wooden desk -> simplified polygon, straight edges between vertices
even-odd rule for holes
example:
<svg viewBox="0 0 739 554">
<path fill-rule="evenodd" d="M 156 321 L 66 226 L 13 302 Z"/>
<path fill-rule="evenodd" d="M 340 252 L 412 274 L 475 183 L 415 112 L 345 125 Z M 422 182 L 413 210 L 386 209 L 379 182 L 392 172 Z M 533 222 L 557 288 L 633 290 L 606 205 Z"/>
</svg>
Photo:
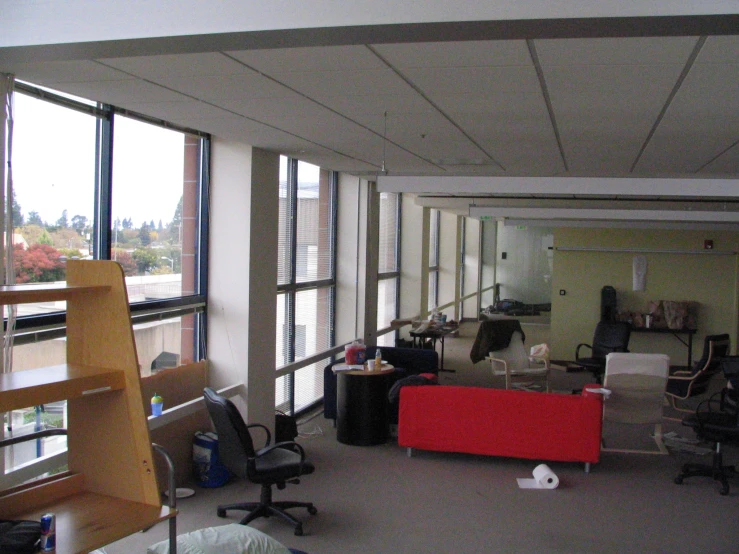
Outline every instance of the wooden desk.
<svg viewBox="0 0 739 554">
<path fill-rule="evenodd" d="M 692 359 L 693 337 L 697 331 L 696 329 L 689 329 L 685 328 L 681 329 L 657 328 L 652 327 L 648 328 L 643 327 L 639 328 L 632 328 L 632 332 L 639 333 L 647 333 L 670 334 L 672 335 L 687 347 L 687 367 L 692 367 Z M 681 338 L 681 335 L 685 335 L 686 339 Z"/>
</svg>

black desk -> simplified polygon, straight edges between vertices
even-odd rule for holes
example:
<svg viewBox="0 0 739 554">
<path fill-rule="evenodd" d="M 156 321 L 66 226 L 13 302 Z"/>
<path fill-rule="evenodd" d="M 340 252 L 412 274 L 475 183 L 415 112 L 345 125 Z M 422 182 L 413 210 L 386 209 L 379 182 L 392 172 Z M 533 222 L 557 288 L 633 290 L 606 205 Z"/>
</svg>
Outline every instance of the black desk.
<svg viewBox="0 0 739 554">
<path fill-rule="evenodd" d="M 421 332 L 416 332 L 412 330 L 409 333 L 413 340 L 413 347 L 422 348 L 425 341 L 430 339 L 433 343 L 433 348 L 436 349 L 436 343 L 438 339 L 441 343 L 440 364 L 440 369 L 444 369 L 444 340 L 446 336 L 458 330 L 458 325 L 446 325 L 442 326 L 430 327 Z"/>
<path fill-rule="evenodd" d="M 380 371 L 343 371 L 337 372 L 337 440 L 342 443 L 351 445 L 366 446 L 382 444 L 389 440 L 389 405 L 388 394 L 392 381 L 391 376 L 395 369 L 391 367 Z"/>
<path fill-rule="evenodd" d="M 681 343 L 687 347 L 687 367 L 692 367 L 692 357 L 693 337 L 697 331 L 696 329 L 686 329 L 688 328 L 680 329 L 658 328 L 651 327 L 647 328 L 644 327 L 640 328 L 632 328 L 632 332 L 641 333 L 647 333 L 670 334 L 677 338 Z M 681 335 L 686 335 L 686 339 L 681 338 Z"/>
</svg>

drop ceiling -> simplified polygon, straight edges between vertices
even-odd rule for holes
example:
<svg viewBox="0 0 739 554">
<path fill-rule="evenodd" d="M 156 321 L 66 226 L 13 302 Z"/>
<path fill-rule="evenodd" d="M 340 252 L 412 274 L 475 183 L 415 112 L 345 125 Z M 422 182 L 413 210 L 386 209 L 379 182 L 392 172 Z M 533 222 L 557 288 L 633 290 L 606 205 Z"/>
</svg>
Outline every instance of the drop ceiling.
<svg viewBox="0 0 739 554">
<path fill-rule="evenodd" d="M 358 32 L 325 30 L 319 40 L 272 33 L 264 44 L 250 34 L 200 37 L 187 37 L 174 43 L 139 40 L 0 49 L 0 71 L 16 74 L 17 79 L 128 109 L 230 140 L 235 140 L 353 175 L 389 177 L 624 178 L 734 180 L 739 178 L 739 19 L 735 16 L 629 18 L 558 21 L 477 22 L 428 26 L 381 25 Z M 448 179 L 444 192 L 413 189 L 420 197 L 460 198 L 558 195 L 555 187 L 533 193 L 522 186 L 520 194 L 496 190 L 494 178 L 484 190 L 467 190 Z M 619 198 L 620 190 L 602 190 L 600 196 Z M 738 191 L 711 199 L 737 201 Z"/>
</svg>

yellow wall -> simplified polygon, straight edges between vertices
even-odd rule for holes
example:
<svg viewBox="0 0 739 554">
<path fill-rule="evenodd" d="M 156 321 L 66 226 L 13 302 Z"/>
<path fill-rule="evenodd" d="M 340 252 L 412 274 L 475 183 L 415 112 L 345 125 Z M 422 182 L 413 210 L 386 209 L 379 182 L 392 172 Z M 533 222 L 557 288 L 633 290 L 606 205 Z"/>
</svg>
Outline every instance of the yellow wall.
<svg viewBox="0 0 739 554">
<path fill-rule="evenodd" d="M 578 343 L 591 343 L 594 329 L 600 317 L 600 291 L 603 286 L 610 285 L 617 290 L 618 310 L 646 312 L 649 300 L 691 300 L 699 303 L 697 324 L 698 330 L 694 337 L 693 360 L 698 359 L 702 353 L 703 337 L 708 334 L 729 333 L 732 340 L 732 351 L 736 352 L 738 299 L 737 255 L 678 254 L 674 253 L 570 251 L 562 250 L 571 247 L 582 248 L 676 250 L 704 252 L 704 239 L 714 240 L 714 253 L 739 251 L 739 232 L 665 231 L 622 229 L 560 229 L 554 231 L 555 254 L 552 287 L 551 345 L 553 359 L 573 360 Z M 630 352 L 657 352 L 670 355 L 672 365 L 686 365 L 688 351 L 674 336 L 639 333 L 633 333 L 630 342 Z M 632 291 L 632 263 L 634 255 L 645 255 L 648 264 L 645 292 Z M 567 291 L 563 297 L 560 290 Z"/>
</svg>

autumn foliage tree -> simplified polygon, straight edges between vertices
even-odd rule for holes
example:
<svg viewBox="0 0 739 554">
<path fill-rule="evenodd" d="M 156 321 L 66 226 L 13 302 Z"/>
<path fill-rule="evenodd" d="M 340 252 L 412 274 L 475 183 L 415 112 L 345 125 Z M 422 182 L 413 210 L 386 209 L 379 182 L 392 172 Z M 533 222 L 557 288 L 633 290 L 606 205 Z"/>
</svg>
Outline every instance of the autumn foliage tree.
<svg viewBox="0 0 739 554">
<path fill-rule="evenodd" d="M 26 250 L 22 244 L 14 244 L 14 265 L 16 276 L 16 282 L 20 283 L 37 282 L 46 282 L 64 280 L 64 264 L 61 258 L 61 253 L 51 246 L 46 244 L 37 243 L 32 245 Z"/>
</svg>

